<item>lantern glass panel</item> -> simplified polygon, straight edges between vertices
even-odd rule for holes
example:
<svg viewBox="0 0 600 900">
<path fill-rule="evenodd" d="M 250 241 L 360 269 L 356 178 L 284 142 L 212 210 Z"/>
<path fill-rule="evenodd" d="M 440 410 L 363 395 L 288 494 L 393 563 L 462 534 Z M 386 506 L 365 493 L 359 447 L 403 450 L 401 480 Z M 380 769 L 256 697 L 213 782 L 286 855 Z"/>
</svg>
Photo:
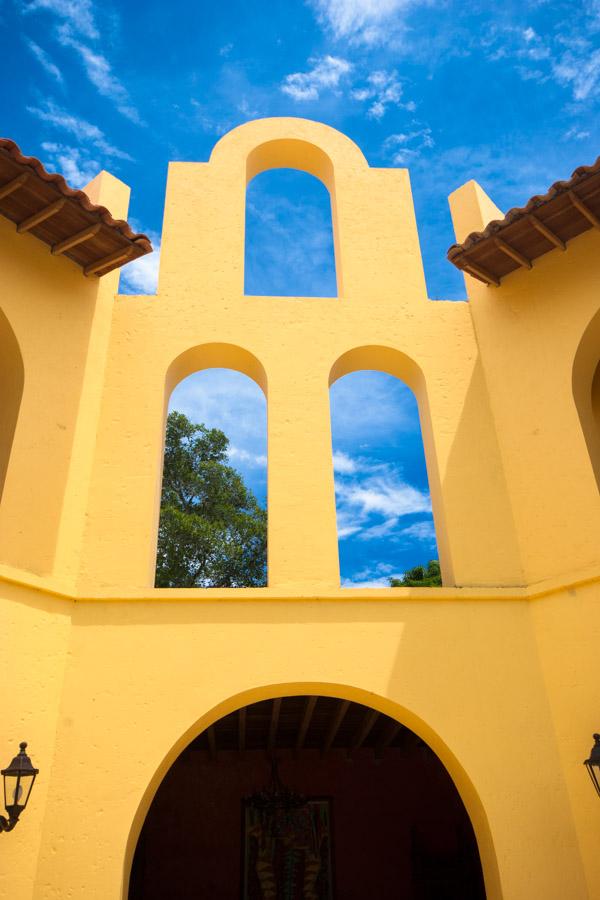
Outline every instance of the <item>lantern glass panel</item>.
<svg viewBox="0 0 600 900">
<path fill-rule="evenodd" d="M 587 768 L 595 788 L 598 794 L 600 795 L 600 766 L 595 765 L 587 761 L 586 764 L 586 768 Z"/>
<path fill-rule="evenodd" d="M 19 776 L 6 774 L 4 778 L 5 807 L 8 809 L 16 805 L 16 803 L 20 805 L 20 798 L 22 795 L 22 789 L 19 783 Z"/>
<path fill-rule="evenodd" d="M 19 793 L 18 802 L 21 810 L 25 808 L 27 804 L 35 778 L 35 774 L 20 775 Z"/>
</svg>

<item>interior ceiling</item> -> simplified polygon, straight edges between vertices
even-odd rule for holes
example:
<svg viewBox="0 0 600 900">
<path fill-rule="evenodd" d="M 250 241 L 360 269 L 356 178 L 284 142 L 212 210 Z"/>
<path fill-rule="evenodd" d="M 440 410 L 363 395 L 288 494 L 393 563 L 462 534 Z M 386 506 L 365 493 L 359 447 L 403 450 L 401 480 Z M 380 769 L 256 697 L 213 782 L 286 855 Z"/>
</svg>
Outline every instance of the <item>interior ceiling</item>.
<svg viewBox="0 0 600 900">
<path fill-rule="evenodd" d="M 387 750 L 393 748 L 406 750 L 417 745 L 428 746 L 411 731 L 390 717 L 357 703 L 323 696 L 294 696 L 262 701 L 243 708 L 221 719 L 198 736 L 186 749 L 193 751 L 203 751 L 216 760 L 220 751 L 236 751 L 240 752 L 261 750 L 271 755 L 279 750 L 319 750 L 325 755 L 332 749 L 345 751 L 348 756 L 361 747 L 372 749 L 374 759 L 381 758 Z"/>
</svg>

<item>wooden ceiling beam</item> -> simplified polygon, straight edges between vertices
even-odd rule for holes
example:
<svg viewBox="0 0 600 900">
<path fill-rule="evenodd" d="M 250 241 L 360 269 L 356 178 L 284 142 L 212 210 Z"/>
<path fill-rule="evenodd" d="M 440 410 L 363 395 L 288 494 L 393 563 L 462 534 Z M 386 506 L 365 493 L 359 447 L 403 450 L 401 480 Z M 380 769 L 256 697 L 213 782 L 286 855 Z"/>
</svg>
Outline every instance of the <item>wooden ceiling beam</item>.
<svg viewBox="0 0 600 900">
<path fill-rule="evenodd" d="M 112 266 L 129 258 L 133 252 L 133 246 L 130 245 L 108 255 L 91 263 L 83 269 L 85 276 L 97 274 L 107 267 Z"/>
<path fill-rule="evenodd" d="M 375 748 L 375 759 L 381 759 L 385 750 L 391 745 L 402 728 L 402 724 L 394 720 L 390 720 L 387 729 L 378 743 Z"/>
<path fill-rule="evenodd" d="M 306 736 L 318 698 L 315 696 L 309 696 L 307 699 L 296 742 L 295 749 L 296 754 L 302 749 Z"/>
<path fill-rule="evenodd" d="M 479 265 L 473 263 L 467 258 L 465 259 L 461 259 L 459 267 L 479 280 L 485 282 L 488 286 L 491 285 L 500 286 L 500 282 L 497 277 Z"/>
<path fill-rule="evenodd" d="M 567 250 L 566 243 L 545 224 L 538 219 L 535 215 L 529 214 L 528 219 L 534 227 L 540 233 L 551 243 L 556 247 L 563 251 Z"/>
<path fill-rule="evenodd" d="M 503 253 L 514 260 L 522 267 L 530 269 L 532 268 L 532 262 L 504 240 L 494 236 L 494 245 Z"/>
<path fill-rule="evenodd" d="M 571 190 L 567 192 L 567 193 L 572 203 L 575 207 L 595 228 L 600 229 L 600 220 L 592 210 Z"/>
<path fill-rule="evenodd" d="M 59 242 L 53 246 L 51 251 L 53 255 L 59 255 L 76 246 L 94 237 L 101 229 L 101 223 L 97 223 L 83 229 Z"/>
<path fill-rule="evenodd" d="M 29 178 L 29 173 L 25 172 L 6 183 L 0 187 L 0 199 L 10 195 L 23 186 Z"/>
<path fill-rule="evenodd" d="M 372 709 L 367 709 L 360 727 L 353 738 L 350 746 L 348 750 L 348 758 L 350 758 L 353 752 L 361 747 L 374 726 L 379 716 L 379 711 Z"/>
<path fill-rule="evenodd" d="M 65 198 L 61 198 L 48 205 L 34 214 L 28 217 L 18 224 L 17 229 L 17 233 L 23 233 L 28 231 L 60 211 L 66 202 Z"/>
<path fill-rule="evenodd" d="M 247 711 L 247 707 L 244 707 L 239 710 L 238 717 L 238 746 L 240 754 L 244 752 L 246 745 L 246 733 Z"/>
<path fill-rule="evenodd" d="M 346 713 L 350 705 L 350 701 L 344 700 L 339 700 L 336 711 L 328 730 L 321 752 L 324 757 L 329 751 L 331 747 Z"/>
<path fill-rule="evenodd" d="M 271 756 L 275 748 L 276 739 L 282 700 L 282 698 L 277 698 L 273 701 L 268 741 L 268 752 Z"/>
</svg>

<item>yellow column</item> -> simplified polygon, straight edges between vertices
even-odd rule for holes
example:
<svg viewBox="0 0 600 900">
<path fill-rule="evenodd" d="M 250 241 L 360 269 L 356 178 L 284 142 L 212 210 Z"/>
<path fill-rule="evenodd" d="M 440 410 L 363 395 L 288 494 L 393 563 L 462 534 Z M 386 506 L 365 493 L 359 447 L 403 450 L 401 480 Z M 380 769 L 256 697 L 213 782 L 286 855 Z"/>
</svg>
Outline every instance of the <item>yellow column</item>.
<svg viewBox="0 0 600 900">
<path fill-rule="evenodd" d="M 289 359 L 287 365 L 278 367 L 277 378 L 269 378 L 268 419 L 268 444 L 269 458 L 268 481 L 268 560 L 269 586 L 290 588 L 301 585 L 303 590 L 313 586 L 316 590 L 339 587 L 339 571 L 331 439 L 329 395 L 327 374 L 318 367 L 311 367 L 304 356 Z"/>
</svg>

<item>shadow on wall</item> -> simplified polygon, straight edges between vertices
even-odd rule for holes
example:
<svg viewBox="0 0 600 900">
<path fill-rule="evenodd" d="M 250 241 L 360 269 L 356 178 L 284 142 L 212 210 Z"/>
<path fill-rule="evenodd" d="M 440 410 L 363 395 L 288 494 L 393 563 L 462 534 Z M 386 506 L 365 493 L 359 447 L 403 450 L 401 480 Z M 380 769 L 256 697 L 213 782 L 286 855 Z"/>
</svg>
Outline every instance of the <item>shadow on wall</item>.
<svg viewBox="0 0 600 900">
<path fill-rule="evenodd" d="M 0 410 L 0 501 L 3 492 L 24 386 L 24 369 L 22 357 L 16 337 L 9 322 L 4 313 L 0 309 L 0 393 L 1 397 Z"/>
<path fill-rule="evenodd" d="M 590 460 L 600 490 L 600 311 L 592 319 L 585 331 L 576 353 L 573 369 L 573 394 L 587 446 Z"/>
</svg>

